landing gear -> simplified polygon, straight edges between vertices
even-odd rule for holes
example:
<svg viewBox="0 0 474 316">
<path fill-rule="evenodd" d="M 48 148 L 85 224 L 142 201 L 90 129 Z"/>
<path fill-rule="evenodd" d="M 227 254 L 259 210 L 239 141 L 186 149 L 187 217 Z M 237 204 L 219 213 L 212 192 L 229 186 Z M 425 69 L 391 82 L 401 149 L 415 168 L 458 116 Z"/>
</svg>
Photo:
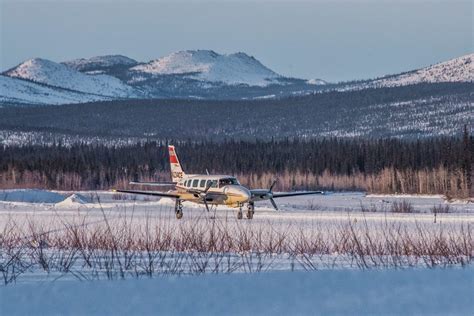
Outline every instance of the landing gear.
<svg viewBox="0 0 474 316">
<path fill-rule="evenodd" d="M 241 203 L 239 206 L 239 210 L 237 214 L 237 219 L 241 220 L 243 218 L 242 205 Z"/>
<path fill-rule="evenodd" d="M 183 213 L 181 201 L 182 200 L 176 199 L 175 207 L 175 211 L 176 217 L 177 219 L 181 219 L 183 217 Z"/>
<path fill-rule="evenodd" d="M 254 211 L 254 204 L 253 202 L 249 202 L 247 208 L 247 213 L 246 215 L 247 219 L 253 219 Z"/>
</svg>

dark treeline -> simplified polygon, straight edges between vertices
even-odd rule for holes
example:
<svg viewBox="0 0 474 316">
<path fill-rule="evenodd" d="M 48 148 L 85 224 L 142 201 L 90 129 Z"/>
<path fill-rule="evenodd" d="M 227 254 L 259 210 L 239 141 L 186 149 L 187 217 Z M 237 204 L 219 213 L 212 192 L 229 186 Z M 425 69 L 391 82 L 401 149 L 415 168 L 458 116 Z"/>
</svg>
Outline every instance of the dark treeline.
<svg viewBox="0 0 474 316">
<path fill-rule="evenodd" d="M 396 193 L 436 193 L 462 197 L 472 196 L 471 180 L 474 142 L 466 131 L 463 138 L 440 138 L 412 141 L 392 139 L 371 140 L 355 139 L 330 139 L 262 141 L 251 142 L 231 140 L 217 143 L 211 142 L 176 142 L 179 157 L 186 173 L 205 173 L 206 169 L 213 173 L 233 174 L 239 176 L 242 182 L 252 187 L 267 187 L 275 177 L 279 178 L 279 189 L 360 189 L 375 192 Z M 0 148 L 0 184 L 3 188 L 16 187 L 36 187 L 71 190 L 84 189 L 107 189 L 115 186 L 124 187 L 131 180 L 137 177 L 143 180 L 169 180 L 167 142 L 148 142 L 120 147 L 78 144 L 70 146 L 57 145 L 49 146 L 32 145 Z"/>
</svg>

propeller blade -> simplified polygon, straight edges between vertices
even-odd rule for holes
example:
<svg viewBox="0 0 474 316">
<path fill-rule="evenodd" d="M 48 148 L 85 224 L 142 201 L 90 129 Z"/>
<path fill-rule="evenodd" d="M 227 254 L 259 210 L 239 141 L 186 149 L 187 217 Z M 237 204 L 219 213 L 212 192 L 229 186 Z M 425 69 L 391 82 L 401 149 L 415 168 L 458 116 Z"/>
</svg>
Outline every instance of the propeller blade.
<svg viewBox="0 0 474 316">
<path fill-rule="evenodd" d="M 206 195 L 208 191 L 214 183 L 214 181 L 209 181 L 211 182 L 208 182 L 206 186 L 204 191 L 203 191 Z"/>
<path fill-rule="evenodd" d="M 278 210 L 278 208 L 273 198 L 270 198 L 270 201 L 273 206 L 275 209 L 276 210 Z"/>
<path fill-rule="evenodd" d="M 210 211 L 209 208 L 208 204 L 206 200 L 206 198 L 204 198 L 203 201 L 207 210 L 208 213 Z"/>
<path fill-rule="evenodd" d="M 273 188 L 277 182 L 277 179 L 275 179 L 271 185 L 269 189 L 269 192 L 272 192 Z"/>
</svg>

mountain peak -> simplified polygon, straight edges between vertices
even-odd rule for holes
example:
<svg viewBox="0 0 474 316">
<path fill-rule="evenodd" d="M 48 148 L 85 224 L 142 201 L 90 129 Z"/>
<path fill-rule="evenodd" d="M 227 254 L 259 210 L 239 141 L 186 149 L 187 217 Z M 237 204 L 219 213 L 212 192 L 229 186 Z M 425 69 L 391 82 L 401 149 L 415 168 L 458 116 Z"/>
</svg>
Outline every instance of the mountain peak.
<svg viewBox="0 0 474 316">
<path fill-rule="evenodd" d="M 33 81 L 55 87 L 97 95 L 104 96 L 122 97 L 127 96 L 133 93 L 133 89 L 118 79 L 114 77 L 106 75 L 97 75 L 95 76 L 84 74 L 64 64 L 57 63 L 46 59 L 38 58 L 34 58 L 26 61 L 4 73 L 6 76 Z"/>
<path fill-rule="evenodd" d="M 89 71 L 100 70 L 105 68 L 118 67 L 131 67 L 137 65 L 138 63 L 137 61 L 126 56 L 122 55 L 105 55 L 101 56 L 96 56 L 89 58 L 81 58 L 63 62 L 61 63 L 76 70 L 83 72 Z"/>
<path fill-rule="evenodd" d="M 145 73 L 151 75 L 159 75 L 174 74 L 187 75 L 192 79 L 211 82 L 220 82 L 233 85 L 238 84 L 244 84 L 258 86 L 265 86 L 281 76 L 277 74 L 263 65 L 258 60 L 243 53 L 238 53 L 226 55 L 217 53 L 211 50 L 188 50 L 184 51 L 179 51 L 155 60 L 135 66 L 130 70 L 140 73 Z"/>
</svg>

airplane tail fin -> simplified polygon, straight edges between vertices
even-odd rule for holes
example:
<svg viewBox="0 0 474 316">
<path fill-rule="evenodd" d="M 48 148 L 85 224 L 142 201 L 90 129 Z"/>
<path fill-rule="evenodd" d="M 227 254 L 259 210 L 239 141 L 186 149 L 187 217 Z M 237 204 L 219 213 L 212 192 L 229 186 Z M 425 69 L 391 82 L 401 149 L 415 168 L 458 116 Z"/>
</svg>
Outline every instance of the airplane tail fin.
<svg viewBox="0 0 474 316">
<path fill-rule="evenodd" d="M 169 145 L 168 148 L 169 152 L 170 164 L 172 181 L 174 182 L 178 182 L 186 175 L 183 171 L 177 156 L 176 153 L 175 148 L 173 145 Z"/>
</svg>

